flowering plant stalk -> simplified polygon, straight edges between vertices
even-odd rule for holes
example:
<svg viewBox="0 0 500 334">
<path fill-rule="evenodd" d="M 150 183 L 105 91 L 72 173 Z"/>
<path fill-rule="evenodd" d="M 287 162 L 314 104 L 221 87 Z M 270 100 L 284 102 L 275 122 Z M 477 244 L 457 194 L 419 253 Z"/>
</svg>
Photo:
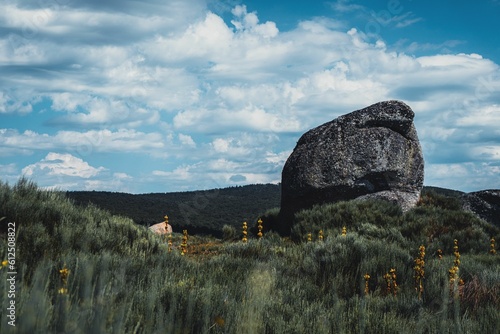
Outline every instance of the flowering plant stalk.
<svg viewBox="0 0 500 334">
<path fill-rule="evenodd" d="M 418 297 L 420 301 L 421 300 L 423 291 L 424 291 L 423 285 L 423 281 L 425 273 L 424 269 L 425 265 L 425 247 L 426 246 L 422 245 L 419 248 L 419 253 L 418 257 L 414 260 L 415 264 L 414 268 L 415 274 L 414 279 L 415 277 L 415 284 L 416 284 L 415 288 L 418 293 Z"/>
<path fill-rule="evenodd" d="M 369 284 L 370 276 L 369 274 L 365 274 L 364 277 L 365 281 L 365 285 L 364 294 L 367 295 L 369 294 Z"/>
<path fill-rule="evenodd" d="M 263 228 L 262 223 L 263 223 L 261 219 L 259 217 L 257 224 L 258 222 L 258 231 L 257 235 L 259 239 L 261 239 L 263 235 L 262 230 Z"/>
<path fill-rule="evenodd" d="M 383 277 L 386 281 L 386 288 L 387 294 L 392 294 L 396 297 L 398 289 L 397 280 L 396 269 L 392 268 L 391 268 L 389 272 L 384 275 Z"/>
<path fill-rule="evenodd" d="M 68 285 L 68 277 L 70 273 L 70 270 L 66 268 L 66 265 L 64 265 L 63 269 L 59 270 L 60 277 L 62 285 L 62 286 L 58 291 L 59 294 L 63 294 L 64 295 L 68 294 L 67 283 Z"/>
<path fill-rule="evenodd" d="M 458 243 L 457 239 L 454 239 L 454 248 L 453 246 L 455 258 L 453 264 L 453 265 L 449 270 L 449 278 L 450 288 L 454 294 L 455 298 L 459 298 L 458 297 L 460 293 L 460 289 L 457 289 L 457 286 L 462 286 L 464 285 L 464 281 L 459 277 L 460 257 Z"/>
<path fill-rule="evenodd" d="M 181 246 L 181 255 L 185 255 L 187 251 L 187 244 L 188 236 L 188 232 L 187 230 L 183 230 L 183 234 Z"/>
<path fill-rule="evenodd" d="M 243 233 L 242 231 L 243 236 L 242 240 L 245 244 L 247 241 L 247 224 L 245 221 L 243 224 L 242 230 L 243 228 Z"/>
<path fill-rule="evenodd" d="M 168 251 L 171 252 L 173 247 L 172 239 L 172 235 L 170 233 L 168 236 Z"/>
</svg>

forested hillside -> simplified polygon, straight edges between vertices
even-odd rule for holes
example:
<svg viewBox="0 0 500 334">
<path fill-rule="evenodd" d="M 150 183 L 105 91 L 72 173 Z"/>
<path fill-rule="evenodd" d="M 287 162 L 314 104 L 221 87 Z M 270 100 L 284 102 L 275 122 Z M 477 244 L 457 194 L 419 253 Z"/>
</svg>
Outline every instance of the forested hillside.
<svg viewBox="0 0 500 334">
<path fill-rule="evenodd" d="M 77 204 L 86 206 L 91 203 L 114 214 L 128 217 L 138 224 L 148 226 L 163 221 L 163 216 L 168 215 L 174 232 L 180 232 L 184 229 L 188 229 L 190 234 L 210 234 L 218 237 L 222 236 L 222 227 L 227 224 L 239 228 L 244 221 L 250 222 L 257 220 L 259 215 L 271 208 L 280 207 L 280 186 L 272 184 L 260 184 L 202 191 L 166 193 L 134 194 L 93 191 L 85 191 L 67 192 L 67 196 Z"/>
<path fill-rule="evenodd" d="M 280 185 L 270 184 L 259 184 L 201 191 L 162 193 L 134 194 L 98 191 L 73 191 L 65 194 L 79 205 L 85 206 L 91 203 L 114 214 L 131 218 L 135 223 L 146 226 L 161 222 L 164 216 L 167 215 L 175 233 L 187 228 L 190 234 L 209 234 L 218 237 L 222 237 L 222 229 L 224 225 L 234 226 L 239 229 L 244 221 L 251 223 L 256 221 L 260 215 L 272 208 L 279 208 L 281 195 L 280 190 Z M 422 192 L 424 196 L 429 193 L 440 194 L 451 200 L 453 198 L 457 199 L 463 193 L 455 190 L 433 187 L 424 187 Z M 460 203 L 453 200 L 456 207 Z"/>
<path fill-rule="evenodd" d="M 0 333 L 310 333 L 497 333 L 500 323 L 498 308 L 500 300 L 500 264 L 496 240 L 500 240 L 500 229 L 458 208 L 460 199 L 425 191 L 417 208 L 403 213 L 397 205 L 378 201 L 351 201 L 317 206 L 296 215 L 290 238 L 281 238 L 278 234 L 265 231 L 261 238 L 249 232 L 246 242 L 240 238 L 221 240 L 212 237 L 176 234 L 166 240 L 127 218 L 113 215 L 94 206 L 78 206 L 61 192 L 40 189 L 33 183 L 23 179 L 13 186 L 0 182 L 0 226 L 8 226 L 9 234 L 0 232 L 0 289 L 15 292 L 0 294 L 1 305 L 15 305 L 15 313 L 6 307 L 0 308 Z M 188 205 L 200 200 L 199 217 L 211 212 L 212 205 L 221 208 L 225 198 L 233 197 L 232 213 L 243 212 L 242 203 L 250 205 L 246 192 L 269 194 L 276 186 L 251 186 L 221 190 L 205 193 L 187 193 Z M 278 210 L 260 211 L 265 226 L 269 226 Z M 10 315 L 16 319 L 15 327 L 6 322 Z"/>
</svg>

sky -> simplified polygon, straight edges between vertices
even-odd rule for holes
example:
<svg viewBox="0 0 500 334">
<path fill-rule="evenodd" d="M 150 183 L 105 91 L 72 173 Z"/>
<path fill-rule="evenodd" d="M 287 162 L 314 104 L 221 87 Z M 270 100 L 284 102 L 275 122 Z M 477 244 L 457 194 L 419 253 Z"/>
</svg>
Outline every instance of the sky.
<svg viewBox="0 0 500 334">
<path fill-rule="evenodd" d="M 500 22 L 500 0 L 357 0 L 309 1 L 237 0 L 86 0 L 2 0 L 0 7 L 0 180 L 13 184 L 23 175 L 42 187 L 61 190 L 97 190 L 134 193 L 170 192 L 220 188 L 250 184 L 280 182 L 283 165 L 304 132 L 339 116 L 384 100 L 401 99 L 415 111 L 415 123 L 425 159 L 425 185 L 467 191 L 500 188 Z"/>
</svg>

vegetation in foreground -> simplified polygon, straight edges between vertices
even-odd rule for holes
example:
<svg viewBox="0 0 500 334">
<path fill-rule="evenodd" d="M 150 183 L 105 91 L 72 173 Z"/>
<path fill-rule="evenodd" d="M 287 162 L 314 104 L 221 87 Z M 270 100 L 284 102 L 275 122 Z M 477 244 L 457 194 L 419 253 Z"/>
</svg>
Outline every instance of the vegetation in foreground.
<svg viewBox="0 0 500 334">
<path fill-rule="evenodd" d="M 290 241 L 267 231 L 260 240 L 249 235 L 247 242 L 241 242 L 241 232 L 230 226 L 224 229 L 225 240 L 192 236 L 187 239 L 187 254 L 181 255 L 180 247 L 184 235 L 178 234 L 166 240 L 133 223 L 130 219 L 113 215 L 93 206 L 77 207 L 61 193 L 41 190 L 28 180 L 20 180 L 15 186 L 0 183 L 0 218 L 7 217 L 0 224 L 16 221 L 17 237 L 16 327 L 9 326 L 6 320 L 7 294 L 2 293 L 0 315 L 1 333 L 331 333 L 494 333 L 500 326 L 500 261 L 494 243 L 500 236 L 498 229 L 455 207 L 453 198 L 430 196 L 412 211 L 402 214 L 398 208 L 383 202 L 346 202 L 316 207 L 298 214 Z M 270 210 L 262 215 L 263 225 L 272 225 L 278 210 Z M 7 237 L 0 238 L 0 259 L 7 258 Z M 0 270 L 0 289 L 7 290 L 7 270 Z"/>
</svg>

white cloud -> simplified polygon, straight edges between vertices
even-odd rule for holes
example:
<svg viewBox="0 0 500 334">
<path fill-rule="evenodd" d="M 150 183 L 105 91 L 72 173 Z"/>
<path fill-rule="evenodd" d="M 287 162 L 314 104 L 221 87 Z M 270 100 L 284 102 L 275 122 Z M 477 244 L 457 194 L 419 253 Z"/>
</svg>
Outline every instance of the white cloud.
<svg viewBox="0 0 500 334">
<path fill-rule="evenodd" d="M 415 121 L 431 172 L 426 171 L 426 178 L 446 183 L 453 171 L 474 178 L 482 164 L 498 161 L 498 134 L 500 75 L 499 65 L 477 54 L 456 53 L 448 50 L 458 48 L 466 41 L 446 41 L 434 45 L 410 41 L 400 45 L 390 45 L 379 36 L 375 42 L 370 35 L 341 21 L 325 17 L 301 21 L 292 29 L 282 32 L 274 21 L 261 22 L 258 14 L 250 6 L 238 5 L 232 8 L 232 20 L 207 10 L 204 1 L 149 1 L 145 3 L 89 0 L 44 8 L 36 1 L 8 1 L 0 15 L 0 27 L 12 33 L 0 37 L 0 61 L 2 65 L 2 80 L 0 84 L 0 115 L 37 113 L 44 108 L 47 130 L 29 125 L 26 130 L 0 129 L 0 155 L 13 160 L 15 156 L 46 152 L 66 152 L 72 155 L 88 157 L 95 153 L 120 153 L 169 158 L 167 166 L 163 165 L 153 174 L 180 188 L 204 186 L 211 184 L 205 178 L 216 180 L 219 185 L 244 178 L 248 182 L 279 180 L 282 165 L 301 133 L 345 113 L 385 99 L 402 99 L 416 111 Z M 398 6 L 388 13 L 373 13 L 367 8 L 348 1 L 337 1 L 330 5 L 341 14 L 354 12 L 384 27 L 406 27 L 421 20 Z M 118 180 L 133 181 L 139 177 L 126 170 L 108 172 L 108 180 L 96 178 L 78 184 L 87 187 L 125 187 Z M 486 168 L 490 172 L 495 169 L 488 164 Z M 33 25 L 26 31 L 26 23 Z"/>
<path fill-rule="evenodd" d="M 126 173 L 120 172 L 115 172 L 117 173 L 113 173 L 113 177 L 117 179 L 124 180 L 128 180 L 132 179 L 132 176 L 131 176 Z"/>
<path fill-rule="evenodd" d="M 233 32 L 224 22 L 222 18 L 212 13 L 208 13 L 204 20 L 193 24 L 181 35 L 172 36 L 168 35 L 165 37 L 160 35 L 151 42 L 144 45 L 149 55 L 167 64 L 184 63 L 191 61 L 195 61 L 204 63 L 207 61 L 217 61 L 229 53 L 233 36 Z"/>
<path fill-rule="evenodd" d="M 428 124 L 430 125 L 418 129 L 419 136 L 423 138 L 425 138 L 429 141 L 433 141 L 437 140 L 441 141 L 445 141 L 457 131 L 455 130 L 457 129 L 444 127 L 444 125 L 440 126 L 441 125 L 436 125 Z"/>
<path fill-rule="evenodd" d="M 237 162 L 221 158 L 191 165 L 182 165 L 171 171 L 156 170 L 152 172 L 151 182 L 161 183 L 165 182 L 176 189 L 180 190 L 197 189 L 207 189 L 220 188 L 240 182 L 242 175 L 245 179 L 245 183 L 279 183 L 280 179 L 275 172 L 269 172 L 262 168 L 263 165 L 257 161 L 252 165 L 250 162 Z M 236 172 L 240 177 L 234 178 Z M 190 185 L 195 185 L 195 187 L 190 187 Z"/>
<path fill-rule="evenodd" d="M 483 146 L 473 149 L 473 156 L 477 158 L 482 160 L 493 161 L 500 161 L 500 145 L 493 145 L 491 146 Z"/>
<path fill-rule="evenodd" d="M 233 15 L 235 15 L 239 20 L 232 20 L 231 23 L 235 26 L 236 30 L 241 31 L 247 30 L 248 31 L 252 31 L 265 38 L 271 38 L 277 36 L 279 32 L 274 22 L 267 22 L 263 24 L 259 24 L 259 20 L 257 14 L 254 12 L 248 13 L 246 5 L 237 5 L 232 11 Z"/>
<path fill-rule="evenodd" d="M 399 48 L 410 54 L 425 52 L 437 52 L 443 54 L 447 54 L 445 53 L 451 54 L 452 52 L 451 50 L 462 44 L 466 44 L 466 41 L 460 40 L 448 40 L 441 43 L 420 43 L 414 41 L 410 42 L 406 39 L 402 39 L 395 45 Z"/>
<path fill-rule="evenodd" d="M 12 163 L 5 165 L 0 165 L 0 172 L 2 175 L 11 174 L 17 173 L 17 168 L 16 164 Z"/>
<path fill-rule="evenodd" d="M 216 152 L 220 153 L 224 153 L 228 151 L 230 142 L 230 140 L 228 140 L 220 138 L 217 138 L 213 140 L 212 145 L 215 151 Z"/>
<path fill-rule="evenodd" d="M 365 10 L 365 7 L 362 6 L 357 4 L 350 3 L 350 1 L 348 0 L 338 0 L 330 3 L 331 7 L 336 11 L 343 13 L 353 12 L 354 11 Z"/>
<path fill-rule="evenodd" d="M 187 189 L 191 185 L 196 185 L 193 189 L 203 189 L 218 188 L 242 182 L 249 183 L 280 183 L 281 169 L 290 152 L 273 153 L 273 148 L 280 139 L 275 135 L 265 134 L 240 133 L 234 136 L 218 137 L 213 140 L 208 147 L 199 147 L 205 154 L 199 154 L 199 161 L 191 164 L 184 164 L 171 170 L 154 170 L 151 177 L 157 182 L 170 184 L 178 189 Z"/>
<path fill-rule="evenodd" d="M 179 135 L 179 139 L 182 145 L 189 147 L 195 148 L 196 146 L 196 144 L 192 137 L 188 135 L 180 134 Z"/>
<path fill-rule="evenodd" d="M 14 183 L 18 180 L 19 176 L 19 170 L 16 164 L 14 163 L 10 163 L 8 164 L 0 164 L 0 169 L 1 181 L 3 182 Z M 1 156 L 1 151 L 0 154 Z"/>
<path fill-rule="evenodd" d="M 463 126 L 486 127 L 498 127 L 500 124 L 500 105 L 488 105 L 481 108 L 472 110 L 467 114 L 464 115 L 456 121 L 456 126 Z"/>
<path fill-rule="evenodd" d="M 64 111 L 75 112 L 79 106 L 82 106 L 87 104 L 91 101 L 91 97 L 87 95 L 73 93 L 67 92 L 63 92 L 61 93 L 57 93 L 51 94 L 52 104 L 52 109 L 56 111 Z"/>
<path fill-rule="evenodd" d="M 408 19 L 405 19 L 400 21 L 396 24 L 396 28 L 403 28 L 414 24 L 418 22 L 422 21 L 422 18 L 412 18 Z"/>
<path fill-rule="evenodd" d="M 114 132 L 106 129 L 100 130 L 92 130 L 84 132 L 70 131 L 59 131 L 55 135 L 41 134 L 28 130 L 20 133 L 16 130 L 0 129 L 0 137 L 2 141 L 2 145 L 0 148 L 0 153 L 5 150 L 14 153 L 18 151 L 27 150 L 31 151 L 40 150 L 67 150 L 81 154 L 87 155 L 93 152 L 131 152 L 140 153 L 156 151 L 164 148 L 163 137 L 158 133 L 144 133 L 133 130 L 125 129 L 120 129 Z"/>
<path fill-rule="evenodd" d="M 241 130 L 250 130 L 260 132 L 277 132 L 296 131 L 301 128 L 299 121 L 294 117 L 289 118 L 285 115 L 277 115 L 256 106 L 248 105 L 239 110 L 225 109 L 205 109 L 207 108 L 188 110 L 178 113 L 173 120 L 174 127 L 178 129 L 187 129 L 198 132 L 228 131 Z"/>
<path fill-rule="evenodd" d="M 194 167 L 196 167 L 196 165 L 192 166 L 188 166 L 184 165 L 176 168 L 172 171 L 168 171 L 154 170 L 152 173 L 153 176 L 174 180 L 189 181 L 190 181 L 191 177 L 190 174 L 190 170 Z"/>
<path fill-rule="evenodd" d="M 117 172 L 111 173 L 109 169 L 101 166 L 97 167 L 92 166 L 87 162 L 80 158 L 67 153 L 61 153 L 49 152 L 43 159 L 27 166 L 22 169 L 22 175 L 31 179 L 35 180 L 40 187 L 48 189 L 65 190 L 90 190 L 132 192 L 130 184 L 133 180 L 131 176 L 123 172 Z"/>
<path fill-rule="evenodd" d="M 258 159 L 263 158 L 264 153 L 278 143 L 279 139 L 275 134 L 253 134 L 242 132 L 238 132 L 237 135 L 229 135 L 225 137 L 216 137 L 210 144 L 211 151 L 216 155 L 221 154 L 224 158 L 229 157 L 241 159 L 241 158 L 250 163 Z"/>
<path fill-rule="evenodd" d="M 27 166 L 21 170 L 24 176 L 30 177 L 43 178 L 44 175 L 53 176 L 68 176 L 82 178 L 86 179 L 97 176 L 100 173 L 106 169 L 103 167 L 94 168 L 84 161 L 70 154 L 62 154 L 51 152 L 50 151 L 45 158 L 38 162 Z"/>
<path fill-rule="evenodd" d="M 279 167 L 283 166 L 288 158 L 292 152 L 293 151 L 289 150 L 277 153 L 271 152 L 267 152 L 265 160 L 270 163 L 275 165 L 275 166 Z"/>
<path fill-rule="evenodd" d="M 25 114 L 32 112 L 32 108 L 31 101 L 20 101 L 11 96 L 5 92 L 0 91 L 0 114 L 14 113 Z"/>
<path fill-rule="evenodd" d="M 453 189 L 470 191 L 486 189 L 500 189 L 500 178 L 497 177 L 500 173 L 500 165 L 491 163 L 477 163 L 465 162 L 467 163 L 427 164 L 426 167 L 426 185 L 443 186 Z"/>
</svg>

